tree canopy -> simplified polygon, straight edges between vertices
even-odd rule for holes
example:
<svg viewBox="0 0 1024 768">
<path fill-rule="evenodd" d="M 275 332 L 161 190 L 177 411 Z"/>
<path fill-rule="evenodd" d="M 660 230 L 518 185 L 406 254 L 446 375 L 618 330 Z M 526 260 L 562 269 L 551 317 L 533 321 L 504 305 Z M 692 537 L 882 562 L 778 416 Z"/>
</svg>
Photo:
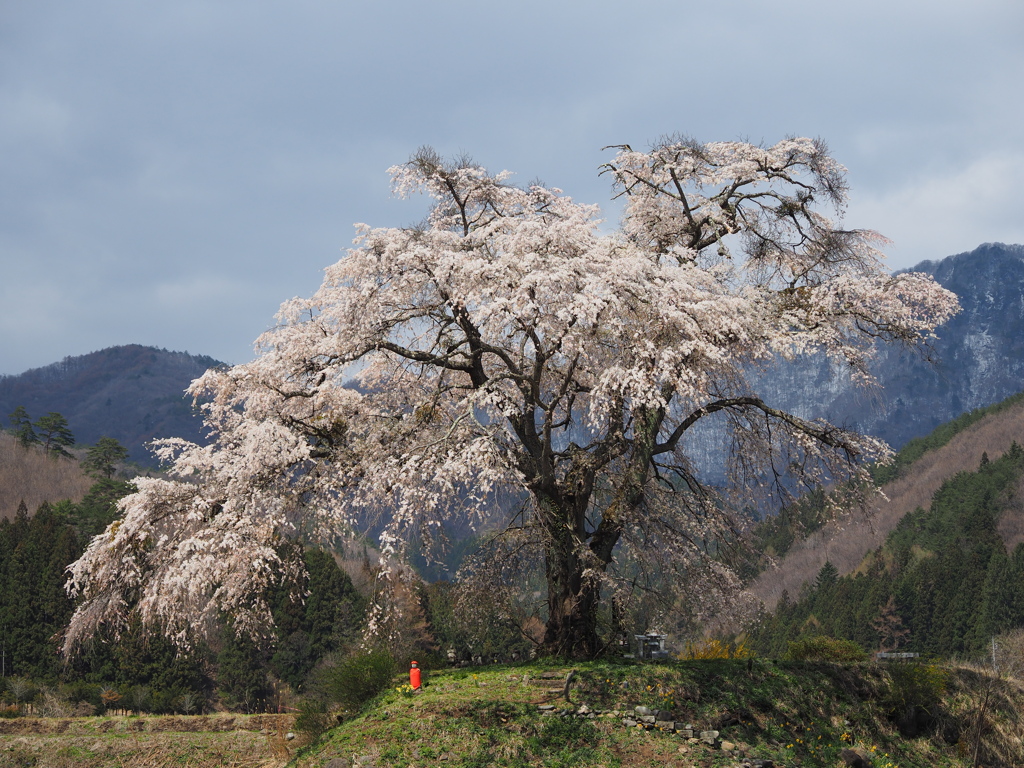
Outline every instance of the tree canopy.
<svg viewBox="0 0 1024 768">
<path fill-rule="evenodd" d="M 71 590 L 82 598 L 66 638 L 69 649 L 103 623 L 118 625 L 132 612 L 184 642 L 222 611 L 235 616 L 238 630 L 259 633 L 270 621 L 263 595 L 281 567 L 280 537 L 329 538 L 376 520 L 384 553 L 400 552 L 408 532 L 438 539 L 446 519 L 484 519 L 511 509 L 479 576 L 509 578 L 513 568 L 537 565 L 547 585 L 545 646 L 560 655 L 591 656 L 602 649 L 601 605 L 624 605 L 643 572 L 704 593 L 693 610 L 718 613 L 738 581 L 715 552 L 737 527 L 730 505 L 701 482 L 690 431 L 707 420 L 721 422 L 730 441 L 729 477 L 764 494 L 784 492 L 783 474 L 814 482 L 865 473 L 866 463 L 890 456 L 883 442 L 839 426 L 785 412 L 762 398 L 749 375 L 778 357 L 825 354 L 865 385 L 873 382 L 868 363 L 878 341 L 920 346 L 957 308 L 956 298 L 923 274 L 886 272 L 875 232 L 843 229 L 821 210 L 841 212 L 846 200 L 845 171 L 819 141 L 794 137 L 770 147 L 668 138 L 644 153 L 622 145 L 603 170 L 626 205 L 618 230 L 604 231 L 598 210 L 539 183 L 523 188 L 466 160 L 448 162 L 427 148 L 391 171 L 396 194 L 426 193 L 433 204 L 423 224 L 406 228 L 359 227 L 355 247 L 330 268 L 314 297 L 285 302 L 276 327 L 260 337 L 255 361 L 206 374 L 192 385 L 216 439 L 208 448 L 170 439 L 158 449 L 172 467 L 171 478 L 137 478 L 138 492 L 123 500 L 124 517 L 95 539 L 72 570 Z"/>
</svg>

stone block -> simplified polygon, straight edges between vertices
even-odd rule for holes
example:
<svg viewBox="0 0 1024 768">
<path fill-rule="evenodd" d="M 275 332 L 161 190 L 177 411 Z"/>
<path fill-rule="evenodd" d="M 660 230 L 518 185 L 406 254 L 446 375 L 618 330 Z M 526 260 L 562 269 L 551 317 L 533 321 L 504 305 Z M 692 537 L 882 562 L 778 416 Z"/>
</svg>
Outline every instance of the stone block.
<svg viewBox="0 0 1024 768">
<path fill-rule="evenodd" d="M 847 748 L 840 751 L 840 756 L 844 763 L 851 768 L 871 768 L 872 764 L 870 757 L 866 752 L 858 749 L 851 749 Z"/>
</svg>

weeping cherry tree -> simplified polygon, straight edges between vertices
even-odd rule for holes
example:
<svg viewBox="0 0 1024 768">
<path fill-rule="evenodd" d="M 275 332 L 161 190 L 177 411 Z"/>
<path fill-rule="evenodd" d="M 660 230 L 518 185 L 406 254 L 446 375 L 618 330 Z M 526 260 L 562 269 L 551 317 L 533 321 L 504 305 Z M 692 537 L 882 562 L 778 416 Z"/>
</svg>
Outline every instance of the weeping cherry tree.
<svg viewBox="0 0 1024 768">
<path fill-rule="evenodd" d="M 956 298 L 923 274 L 888 274 L 877 233 L 840 227 L 847 191 L 845 172 L 820 141 L 793 137 L 770 147 L 669 138 L 643 153 L 621 145 L 602 170 L 625 205 L 618 230 L 602 229 L 597 206 L 578 204 L 557 189 L 536 185 L 523 188 L 468 161 L 447 162 L 427 148 L 390 170 L 397 195 L 424 193 L 433 203 L 423 224 L 405 229 L 359 226 L 354 248 L 329 269 L 316 295 L 284 303 L 277 326 L 259 338 L 253 362 L 207 373 L 192 385 L 214 439 L 208 447 L 167 439 L 157 449 L 172 470 L 168 478 L 138 478 L 115 521 L 71 568 L 69 590 L 80 602 L 65 638 L 69 651 L 102 626 L 118 630 L 133 614 L 184 644 L 228 614 L 237 631 L 258 635 L 273 625 L 263 596 L 267 586 L 300 566 L 279 559 L 284 538 L 328 541 L 376 520 L 384 553 L 401 553 L 407 534 L 439 538 L 448 520 L 485 520 L 512 509 L 503 532 L 512 550 L 532 552 L 546 582 L 544 645 L 561 656 L 589 657 L 602 650 L 601 611 L 622 586 L 621 562 L 639 562 L 654 552 L 678 586 L 724 596 L 737 582 L 713 547 L 737 529 L 724 495 L 701 481 L 688 432 L 708 420 L 730 441 L 727 475 L 738 485 L 763 484 L 763 494 L 779 491 L 782 472 L 809 483 L 866 478 L 866 465 L 890 456 L 884 442 L 823 421 L 798 417 L 766 401 L 751 382 L 772 361 L 822 354 L 869 387 L 871 351 L 881 342 L 923 348 L 935 328 L 958 310 Z"/>
</svg>

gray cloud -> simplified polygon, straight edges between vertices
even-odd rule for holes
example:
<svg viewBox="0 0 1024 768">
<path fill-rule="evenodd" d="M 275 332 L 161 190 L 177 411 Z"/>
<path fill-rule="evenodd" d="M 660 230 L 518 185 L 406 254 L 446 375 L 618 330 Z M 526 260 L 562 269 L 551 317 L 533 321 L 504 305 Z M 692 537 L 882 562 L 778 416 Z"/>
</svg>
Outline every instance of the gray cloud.
<svg viewBox="0 0 1024 768">
<path fill-rule="evenodd" d="M 201 1 L 149 4 L 103 0 L 86 4 L 42 0 L 5 9 L 0 42 L 0 373 L 12 373 L 113 344 L 135 342 L 205 353 L 233 362 L 244 361 L 282 300 L 316 290 L 322 269 L 351 241 L 353 221 L 396 226 L 421 218 L 423 202 L 391 200 L 385 169 L 427 143 L 448 154 L 467 152 L 492 169 L 514 169 L 523 181 L 538 177 L 581 200 L 608 205 L 608 184 L 596 174 L 604 145 L 626 142 L 641 146 L 665 133 L 684 132 L 705 140 L 744 138 L 771 143 L 789 134 L 823 136 L 850 170 L 853 197 L 848 223 L 880 230 L 894 239 L 890 262 L 895 268 L 969 249 L 984 241 L 1024 242 L 1024 228 L 1011 186 L 1024 166 L 1020 83 L 1024 76 L 1024 7 L 1016 0 L 965 3 L 870 0 L 839 9 L 808 0 L 693 2 L 469 2 L 352 4 L 298 0 L 292 3 Z"/>
</svg>

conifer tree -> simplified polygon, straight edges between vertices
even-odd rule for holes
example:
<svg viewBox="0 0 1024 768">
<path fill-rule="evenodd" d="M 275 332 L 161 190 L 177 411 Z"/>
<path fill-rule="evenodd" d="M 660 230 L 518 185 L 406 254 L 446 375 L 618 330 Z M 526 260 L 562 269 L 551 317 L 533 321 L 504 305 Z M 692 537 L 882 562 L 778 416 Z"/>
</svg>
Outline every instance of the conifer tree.
<svg viewBox="0 0 1024 768">
<path fill-rule="evenodd" d="M 12 430 L 19 442 L 24 448 L 28 448 L 30 445 L 38 443 L 39 439 L 34 430 L 32 422 L 24 406 L 19 406 L 9 415 L 9 419 L 12 426 Z"/>
<path fill-rule="evenodd" d="M 81 466 L 91 477 L 111 479 L 116 471 L 116 464 L 128 458 L 129 452 L 119 441 L 114 438 L 104 436 L 99 439 L 95 445 L 87 450 L 85 459 L 81 462 Z"/>
<path fill-rule="evenodd" d="M 50 412 L 34 423 L 33 427 L 37 431 L 38 441 L 42 446 L 45 452 L 52 457 L 62 456 L 70 458 L 71 454 L 66 449 L 74 444 L 75 440 L 65 417 L 56 412 Z"/>
</svg>

